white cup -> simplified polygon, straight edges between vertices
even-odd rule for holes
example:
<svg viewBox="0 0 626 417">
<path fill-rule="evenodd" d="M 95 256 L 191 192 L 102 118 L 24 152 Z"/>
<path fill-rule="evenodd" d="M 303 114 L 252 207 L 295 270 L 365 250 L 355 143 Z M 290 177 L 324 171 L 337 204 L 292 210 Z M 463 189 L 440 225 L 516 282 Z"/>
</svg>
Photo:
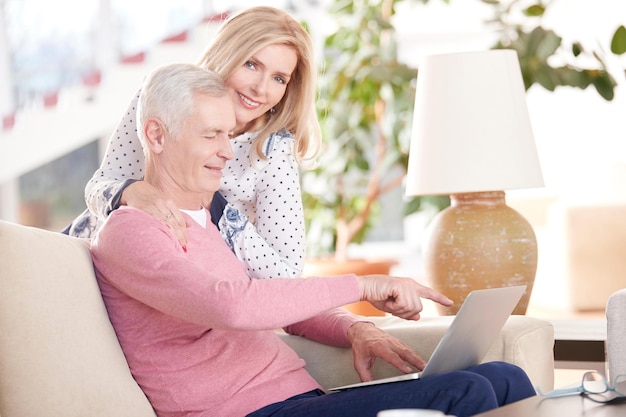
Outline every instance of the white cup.
<svg viewBox="0 0 626 417">
<path fill-rule="evenodd" d="M 445 417 L 446 415 L 440 411 L 436 410 L 422 409 L 390 409 L 388 410 L 382 410 L 377 413 L 377 417 Z M 447 417 L 453 417 L 452 415 Z"/>
</svg>

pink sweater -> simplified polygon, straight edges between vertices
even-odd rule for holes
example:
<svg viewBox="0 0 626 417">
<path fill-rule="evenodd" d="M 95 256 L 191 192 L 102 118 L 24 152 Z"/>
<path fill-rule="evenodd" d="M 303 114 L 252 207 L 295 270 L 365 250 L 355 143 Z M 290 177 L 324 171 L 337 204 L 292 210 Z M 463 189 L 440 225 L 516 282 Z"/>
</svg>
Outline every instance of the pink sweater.
<svg viewBox="0 0 626 417">
<path fill-rule="evenodd" d="M 326 278 L 250 280 L 242 265 L 225 244 L 214 225 L 208 220 L 206 230 L 189 218 L 187 254 L 183 251 L 168 228 L 147 214 L 133 208 L 123 207 L 113 212 L 97 236 L 93 239 L 91 249 L 98 280 L 108 311 L 133 375 L 151 402 L 159 417 L 180 416 L 224 417 L 243 416 L 264 406 L 319 387 L 304 368 L 304 361 L 275 334 L 277 328 L 335 346 L 349 346 L 347 330 L 358 318 L 335 307 L 357 301 L 359 297 L 357 279 L 354 275 Z"/>
</svg>

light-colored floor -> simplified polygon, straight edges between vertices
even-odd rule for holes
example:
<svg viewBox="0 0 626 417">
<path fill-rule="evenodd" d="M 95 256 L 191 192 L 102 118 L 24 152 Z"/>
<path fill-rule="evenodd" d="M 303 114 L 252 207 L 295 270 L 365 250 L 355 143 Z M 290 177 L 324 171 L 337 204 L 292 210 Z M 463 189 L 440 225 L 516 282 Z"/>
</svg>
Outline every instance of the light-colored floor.
<svg viewBox="0 0 626 417">
<path fill-rule="evenodd" d="M 583 369 L 555 369 L 554 376 L 554 388 L 560 388 L 566 386 L 575 385 L 581 383 L 583 374 L 589 370 Z"/>
</svg>

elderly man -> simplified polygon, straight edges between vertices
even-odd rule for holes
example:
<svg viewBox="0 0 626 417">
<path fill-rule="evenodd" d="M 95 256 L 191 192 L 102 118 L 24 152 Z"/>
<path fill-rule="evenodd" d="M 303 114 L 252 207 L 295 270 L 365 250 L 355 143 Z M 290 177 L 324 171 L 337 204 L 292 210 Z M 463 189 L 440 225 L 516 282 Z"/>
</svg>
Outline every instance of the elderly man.
<svg viewBox="0 0 626 417">
<path fill-rule="evenodd" d="M 273 331 L 278 328 L 328 344 L 353 348 L 356 370 L 364 381 L 373 378 L 369 368 L 377 356 L 406 372 L 425 366 L 419 355 L 403 343 L 338 307 L 363 299 L 384 310 L 406 319 L 419 319 L 422 296 L 448 306 L 450 299 L 410 279 L 384 276 L 353 276 L 258 280 L 248 278 L 244 268 L 225 243 L 203 206 L 218 188 L 223 167 L 233 154 L 229 140 L 235 121 L 233 103 L 222 80 L 213 73 L 193 65 L 175 64 L 158 68 L 149 75 L 142 89 L 137 115 L 146 158 L 145 180 L 169 196 L 169 203 L 183 211 L 188 225 L 188 242 L 184 248 L 166 225 L 143 211 L 127 206 L 114 211 L 92 242 L 92 254 L 100 287 L 112 322 L 134 376 L 160 417 L 169 416 L 375 416 L 378 410 L 393 408 L 432 408 L 461 417 L 474 414 L 535 394 L 526 375 L 517 366 L 501 363 L 484 364 L 467 370 L 410 381 L 329 394 L 305 371 L 303 362 Z"/>
</svg>

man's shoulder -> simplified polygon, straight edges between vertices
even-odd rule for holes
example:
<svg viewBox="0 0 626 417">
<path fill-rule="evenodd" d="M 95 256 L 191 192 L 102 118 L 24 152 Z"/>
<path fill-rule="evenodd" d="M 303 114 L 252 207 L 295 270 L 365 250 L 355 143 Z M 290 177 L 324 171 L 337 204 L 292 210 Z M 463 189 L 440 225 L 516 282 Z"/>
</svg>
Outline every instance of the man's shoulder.
<svg viewBox="0 0 626 417">
<path fill-rule="evenodd" d="M 92 240 L 92 246 L 103 241 L 116 240 L 122 239 L 140 234 L 144 231 L 149 231 L 154 230 L 154 226 L 152 222 L 161 224 L 149 214 L 141 210 L 128 206 L 123 206 L 111 212 L 107 218 L 99 228 Z"/>
</svg>

